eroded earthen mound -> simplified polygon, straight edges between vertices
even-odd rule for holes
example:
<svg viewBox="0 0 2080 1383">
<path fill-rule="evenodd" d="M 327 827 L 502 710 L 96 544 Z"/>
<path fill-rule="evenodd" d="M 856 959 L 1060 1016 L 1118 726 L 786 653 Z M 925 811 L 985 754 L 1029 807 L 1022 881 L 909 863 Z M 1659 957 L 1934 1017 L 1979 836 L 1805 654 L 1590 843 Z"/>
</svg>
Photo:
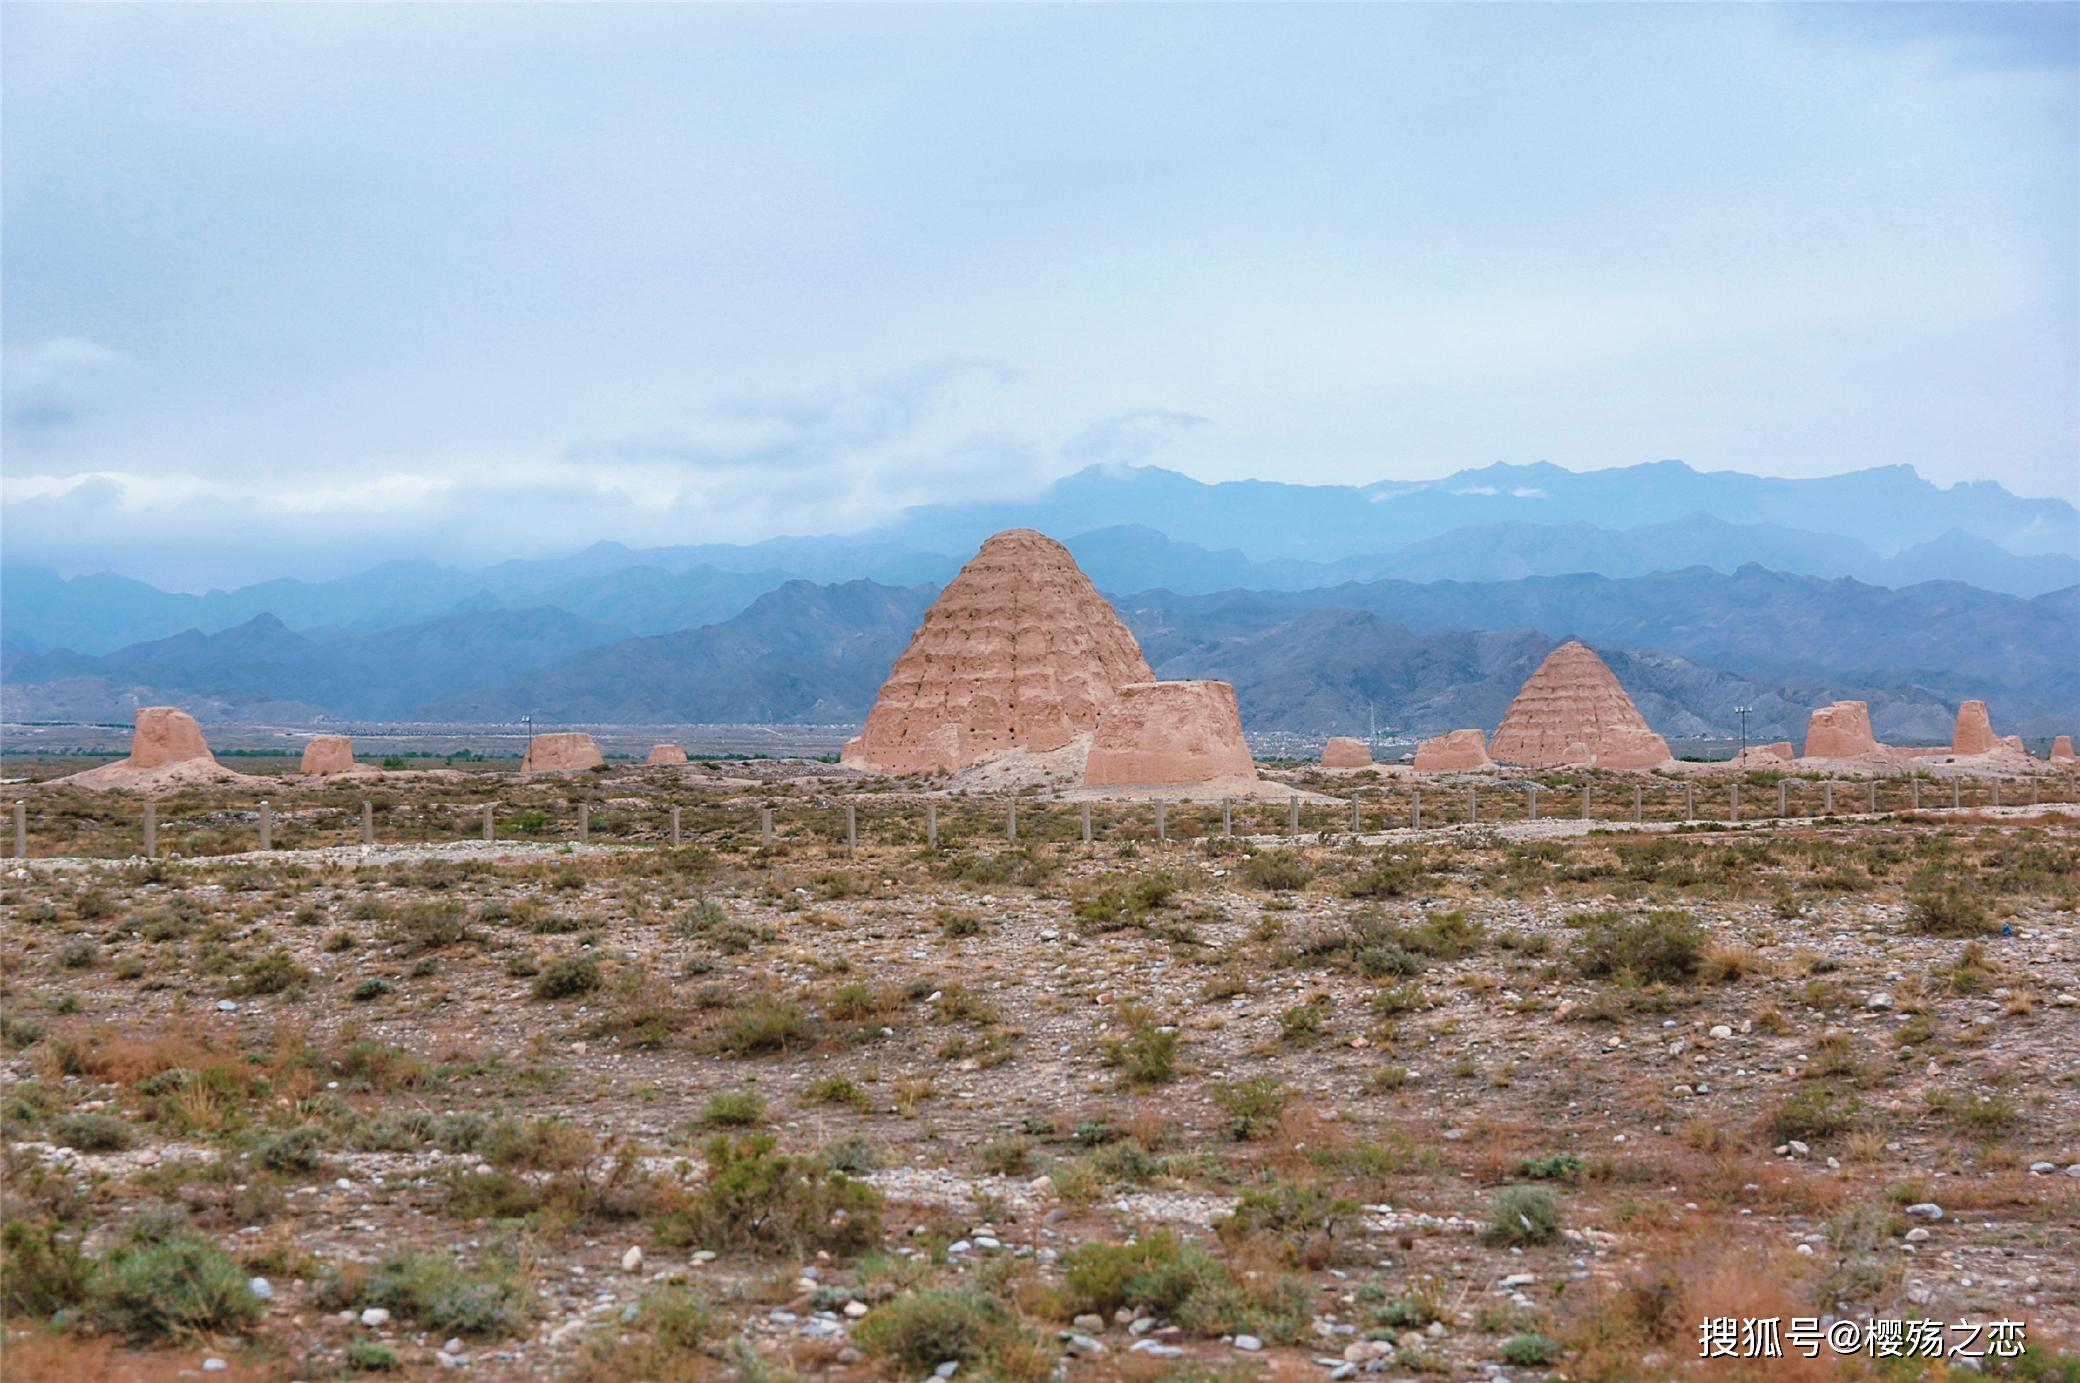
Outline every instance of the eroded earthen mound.
<svg viewBox="0 0 2080 1383">
<path fill-rule="evenodd" d="M 136 712 L 133 742 L 128 762 L 135 769 L 152 769 L 189 760 L 214 760 L 197 722 L 190 714 L 173 707 L 147 707 Z"/>
<path fill-rule="evenodd" d="M 2074 762 L 2076 758 L 2072 740 L 2069 735 L 2059 735 L 2054 739 L 2049 756 L 2051 762 Z"/>
<path fill-rule="evenodd" d="M 1992 729 L 1987 705 L 1982 699 L 1963 700 L 1958 710 L 1953 736 L 1952 751 L 1958 754 L 1980 754 L 1990 752 L 1999 747 L 2001 742 Z"/>
<path fill-rule="evenodd" d="M 846 766 L 889 773 L 951 770 L 1014 751 L 1046 753 L 1062 748 L 1079 734 L 1093 732 L 1125 684 L 1150 682 L 1154 676 L 1133 637 L 1062 545 L 1032 530 L 1016 529 L 992 536 L 933 603 L 913 641 L 895 663 L 859 736 L 846 744 L 841 760 Z"/>
<path fill-rule="evenodd" d="M 657 744 L 650 750 L 646 760 L 647 765 L 685 765 L 689 760 L 684 748 L 677 744 Z"/>
<path fill-rule="evenodd" d="M 1123 686 L 1099 719 L 1084 771 L 1085 787 L 1181 785 L 1227 780 L 1255 780 L 1254 761 L 1244 738 L 1235 695 L 1230 684 L 1212 681 L 1142 682 Z"/>
<path fill-rule="evenodd" d="M 1479 729 L 1459 729 L 1425 740 L 1419 745 L 1414 760 L 1415 770 L 1428 772 L 1449 771 L 1468 771 L 1494 767 L 1494 762 L 1488 752 L 1486 737 Z"/>
<path fill-rule="evenodd" d="M 1370 745 L 1366 740 L 1350 737 L 1330 737 L 1325 743 L 1321 758 L 1321 766 L 1328 768 L 1357 768 L 1373 766 L 1374 761 Z"/>
<path fill-rule="evenodd" d="M 1804 758 L 1848 758 L 1875 754 L 1883 752 L 1872 731 L 1867 703 L 1859 700 L 1841 700 L 1813 711 L 1810 716 Z"/>
<path fill-rule="evenodd" d="M 70 785 L 93 790 L 127 790 L 153 794 L 215 783 L 240 781 L 245 777 L 216 762 L 194 717 L 174 707 L 148 707 L 137 710 L 130 756 L 59 780 Z"/>
<path fill-rule="evenodd" d="M 529 743 L 521 767 L 522 773 L 580 771 L 604 764 L 603 756 L 592 736 L 582 732 L 553 732 L 534 736 Z"/>
<path fill-rule="evenodd" d="M 1528 767 L 1589 766 L 1620 769 L 1656 767 L 1672 759 L 1666 742 L 1648 726 L 1616 678 L 1596 653 L 1578 641 L 1570 641 L 1550 652 L 1513 701 L 1487 750 L 1495 761 Z"/>
<path fill-rule="evenodd" d="M 300 771 L 309 775 L 329 775 L 352 771 L 356 766 L 349 737 L 341 735 L 319 735 L 312 738 L 307 744 L 302 756 Z"/>
</svg>

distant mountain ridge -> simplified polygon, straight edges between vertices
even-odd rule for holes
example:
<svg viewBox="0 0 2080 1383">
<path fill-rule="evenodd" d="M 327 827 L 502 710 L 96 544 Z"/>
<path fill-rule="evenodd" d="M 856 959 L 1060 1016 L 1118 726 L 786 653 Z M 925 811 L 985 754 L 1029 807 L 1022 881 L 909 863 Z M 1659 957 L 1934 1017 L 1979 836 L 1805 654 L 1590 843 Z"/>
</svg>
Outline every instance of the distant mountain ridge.
<svg viewBox="0 0 2080 1383">
<path fill-rule="evenodd" d="M 1251 729 L 1348 734 L 1375 712 L 1384 723 L 1424 732 L 1492 723 L 1537 660 L 1561 639 L 1580 636 L 1606 654 L 1657 729 L 1677 737 L 1731 733 L 1733 705 L 1753 705 L 1755 734 L 1801 739 L 1808 710 L 1844 695 L 1870 700 L 1881 735 L 1939 742 L 1961 698 L 1986 698 L 2003 733 L 2051 734 L 2080 726 L 2080 588 L 2027 600 L 1936 582 L 1900 591 L 1745 568 L 1729 575 L 1702 569 L 1617 579 L 1586 575 L 1487 583 L 1379 581 L 1297 592 L 1233 590 L 1195 596 L 1152 590 L 1113 601 L 1161 675 L 1232 680 Z M 720 722 L 859 721 L 935 595 L 931 584 L 898 588 L 861 580 L 832 584 L 790 581 L 724 622 L 629 640 L 559 611 L 480 611 L 373 636 L 337 630 L 296 632 L 265 616 L 231 631 L 150 642 L 98 657 L 8 649 L 0 659 L 0 691 L 10 718 L 118 718 L 145 693 L 222 708 L 307 703 L 335 716 L 477 721 Z"/>
</svg>

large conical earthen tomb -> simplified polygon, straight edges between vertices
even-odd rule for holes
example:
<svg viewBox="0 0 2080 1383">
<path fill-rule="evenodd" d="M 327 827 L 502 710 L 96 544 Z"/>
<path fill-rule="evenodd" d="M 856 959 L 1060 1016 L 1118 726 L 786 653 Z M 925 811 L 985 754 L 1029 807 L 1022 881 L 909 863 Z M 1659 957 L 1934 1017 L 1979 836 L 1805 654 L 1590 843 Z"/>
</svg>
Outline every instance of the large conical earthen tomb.
<svg viewBox="0 0 2080 1383">
<path fill-rule="evenodd" d="M 889 773 L 950 771 L 1019 751 L 1049 754 L 1094 731 L 1125 685 L 1153 682 L 1153 674 L 1133 637 L 1062 545 L 1032 530 L 1015 529 L 991 537 L 934 602 L 907 650 L 896 661 L 859 736 L 847 743 L 841 760 L 846 766 Z"/>
<path fill-rule="evenodd" d="M 1513 701 L 1487 750 L 1497 762 L 1526 767 L 1588 766 L 1619 769 L 1652 768 L 1672 760 L 1666 742 L 1648 726 L 1616 678 L 1596 653 L 1578 641 L 1570 641 L 1550 652 Z"/>
<path fill-rule="evenodd" d="M 176 707 L 144 707 L 137 710 L 130 754 L 124 759 L 66 777 L 60 782 L 93 790 L 134 790 L 153 793 L 212 783 L 243 781 L 245 777 L 217 763 L 194 716 Z"/>
<path fill-rule="evenodd" d="M 1972 699 L 1961 702 L 1956 719 L 1953 735 L 1952 751 L 1961 755 L 1973 755 L 1991 752 L 2001 747 L 2001 742 L 1992 729 L 1989 712 L 1985 700 Z"/>
</svg>

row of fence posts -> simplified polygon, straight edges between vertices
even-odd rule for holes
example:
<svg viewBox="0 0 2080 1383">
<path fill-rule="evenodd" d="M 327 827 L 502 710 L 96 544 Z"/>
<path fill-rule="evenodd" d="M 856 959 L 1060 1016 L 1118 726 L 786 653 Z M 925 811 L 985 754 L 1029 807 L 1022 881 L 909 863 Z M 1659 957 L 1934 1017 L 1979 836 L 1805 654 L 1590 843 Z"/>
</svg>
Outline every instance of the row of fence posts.
<svg viewBox="0 0 2080 1383">
<path fill-rule="evenodd" d="M 26 803 L 18 799 L 13 806 L 13 856 L 27 858 Z M 157 854 L 157 806 L 149 801 L 143 804 L 143 853 L 147 858 Z M 259 803 L 260 850 L 274 849 L 274 815 L 270 801 Z M 769 849 L 775 844 L 775 808 L 769 804 L 759 807 L 760 846 Z M 848 801 L 843 808 L 846 849 L 858 848 L 857 804 Z M 375 844 L 373 803 L 362 801 L 359 816 L 360 844 Z M 1541 820 L 1539 793 L 1557 791 L 1534 782 L 1524 784 L 1528 819 Z M 1355 835 L 1364 829 L 1363 788 L 1355 788 L 1350 798 L 1350 829 Z M 936 848 L 939 836 L 938 803 L 926 803 L 926 845 Z M 1288 799 L 1286 834 L 1300 835 L 1301 799 L 1296 794 Z M 590 843 L 590 803 L 579 803 L 576 836 L 578 843 Z M 669 839 L 673 849 L 682 846 L 682 807 L 670 808 Z M 1776 817 L 1790 817 L 1790 779 L 1778 780 Z M 1079 803 L 1080 837 L 1085 844 L 1093 840 L 1091 802 Z M 1154 800 L 1156 839 L 1167 842 L 1167 801 Z M 1742 822 L 1741 784 L 1729 784 L 1729 822 Z M 1234 835 L 1233 799 L 1221 798 L 1221 837 Z M 1644 822 L 1644 784 L 1632 785 L 1631 822 Z M 1018 800 L 1007 803 L 1006 840 L 1019 840 Z M 1422 827 L 1422 790 L 1410 790 L 1410 829 Z M 1835 813 L 1837 781 L 1822 780 L 1824 816 Z M 1581 794 L 1581 819 L 1593 820 L 1593 784 L 1584 781 Z M 1697 821 L 1694 783 L 1683 785 L 1685 821 Z M 482 807 L 482 840 L 495 840 L 494 805 Z M 1478 824 L 1478 786 L 1468 786 L 1466 798 L 1467 823 Z M 1867 810 L 1874 815 L 1879 809 L 1879 780 L 1871 779 L 1867 791 Z M 1922 779 L 1910 778 L 1911 810 L 1922 808 Z M 1951 808 L 1962 808 L 1961 780 L 1952 778 Z M 1991 779 L 1991 806 L 2002 806 L 2001 779 Z M 2028 806 L 2039 803 L 2039 783 L 2033 776 L 2029 783 Z"/>
</svg>

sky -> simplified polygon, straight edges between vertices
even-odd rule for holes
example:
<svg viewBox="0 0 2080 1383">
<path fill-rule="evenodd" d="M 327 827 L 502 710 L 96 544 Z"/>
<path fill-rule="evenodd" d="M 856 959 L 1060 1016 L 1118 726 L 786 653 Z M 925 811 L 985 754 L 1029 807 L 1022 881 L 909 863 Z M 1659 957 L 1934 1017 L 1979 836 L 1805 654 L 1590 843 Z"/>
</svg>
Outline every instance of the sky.
<svg viewBox="0 0 2080 1383">
<path fill-rule="evenodd" d="M 403 555 L 467 564 L 569 551 L 606 537 L 646 545 L 866 529 L 912 503 L 1025 493 L 1092 462 L 1143 462 L 1199 476 L 1345 483 L 1426 478 L 1502 460 L 1590 469 L 1674 457 L 1701 467 L 1801 477 L 1904 462 L 1940 483 L 1993 479 L 2022 494 L 2080 498 L 2080 5 L 785 6 L 0 6 L 0 534 L 8 561 L 123 572 L 183 590 L 279 575 L 327 576 Z"/>
</svg>

